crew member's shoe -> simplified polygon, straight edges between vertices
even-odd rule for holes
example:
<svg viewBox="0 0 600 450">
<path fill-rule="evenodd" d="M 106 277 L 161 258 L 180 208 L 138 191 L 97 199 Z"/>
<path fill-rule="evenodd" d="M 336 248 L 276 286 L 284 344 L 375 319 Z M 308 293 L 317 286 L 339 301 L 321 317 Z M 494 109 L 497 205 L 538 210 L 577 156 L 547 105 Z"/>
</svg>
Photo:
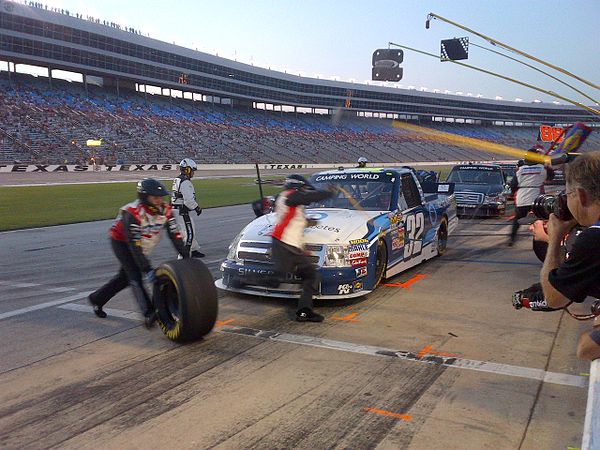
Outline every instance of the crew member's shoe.
<svg viewBox="0 0 600 450">
<path fill-rule="evenodd" d="M 523 304 L 524 296 L 522 291 L 517 291 L 512 294 L 512 303 L 514 308 L 518 310 L 522 308 L 524 306 Z"/>
<path fill-rule="evenodd" d="M 101 318 L 106 318 L 107 316 L 106 312 L 104 312 L 102 306 L 97 305 L 94 301 L 91 294 L 88 297 L 88 302 L 92 305 L 94 314 L 98 317 Z"/>
<path fill-rule="evenodd" d="M 158 319 L 154 310 L 152 310 L 147 312 L 144 315 L 144 323 L 145 327 L 149 329 L 153 327 L 155 322 Z"/>
<path fill-rule="evenodd" d="M 306 307 L 298 310 L 295 315 L 296 321 L 303 322 L 323 322 L 324 318 L 322 315 L 316 313 L 311 309 Z"/>
<path fill-rule="evenodd" d="M 201 258 L 205 257 L 205 254 L 197 250 L 195 250 L 191 252 L 191 257 L 194 258 Z"/>
</svg>

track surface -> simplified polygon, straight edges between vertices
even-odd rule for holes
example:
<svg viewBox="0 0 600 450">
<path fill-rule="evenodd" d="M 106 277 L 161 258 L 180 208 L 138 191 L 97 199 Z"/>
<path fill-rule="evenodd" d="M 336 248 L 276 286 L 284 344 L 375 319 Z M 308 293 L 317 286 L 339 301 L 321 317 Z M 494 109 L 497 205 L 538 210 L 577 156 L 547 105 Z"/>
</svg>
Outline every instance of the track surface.
<svg viewBox="0 0 600 450">
<path fill-rule="evenodd" d="M 58 184 L 95 183 L 122 182 L 136 182 L 145 177 L 151 177 L 171 180 L 180 172 L 174 171 L 149 171 L 145 172 L 129 171 L 99 172 L 74 172 L 68 173 L 58 172 L 22 173 L 16 172 L 0 173 L 0 186 L 12 186 Z M 201 165 L 199 169 L 195 174 L 195 179 L 209 178 L 250 177 L 256 176 L 256 171 L 252 169 L 226 170 L 203 170 Z M 284 170 L 261 170 L 261 177 L 267 179 L 274 176 L 281 177 L 290 173 L 290 169 Z M 313 173 L 315 169 L 291 169 L 292 172 L 303 173 Z"/>
<path fill-rule="evenodd" d="M 109 319 L 97 319 L 86 306 L 85 296 L 117 271 L 106 237 L 109 221 L 0 233 L 0 420 L 0 448 L 242 448 L 463 449 L 467 448 L 528 449 L 580 447 L 586 398 L 585 374 L 590 366 L 574 359 L 577 336 L 585 327 L 560 313 L 547 314 L 513 310 L 509 300 L 512 291 L 536 281 L 540 269 L 525 234 L 514 248 L 505 247 L 509 224 L 502 218 L 463 220 L 456 235 L 451 237 L 447 254 L 387 281 L 397 286 L 383 286 L 368 297 L 352 301 L 322 303 L 320 310 L 326 317 L 324 324 L 301 324 L 288 320 L 290 301 L 221 294 L 218 328 L 201 342 L 183 346 L 172 344 L 156 328 L 148 332 L 137 318 L 133 300 L 127 289 L 110 302 Z M 253 217 L 249 205 L 207 210 L 196 220 L 206 261 L 215 276 L 232 238 Z M 175 256 L 166 238 L 152 257 L 155 263 Z M 439 363 L 454 359 L 465 362 L 465 369 Z"/>
</svg>

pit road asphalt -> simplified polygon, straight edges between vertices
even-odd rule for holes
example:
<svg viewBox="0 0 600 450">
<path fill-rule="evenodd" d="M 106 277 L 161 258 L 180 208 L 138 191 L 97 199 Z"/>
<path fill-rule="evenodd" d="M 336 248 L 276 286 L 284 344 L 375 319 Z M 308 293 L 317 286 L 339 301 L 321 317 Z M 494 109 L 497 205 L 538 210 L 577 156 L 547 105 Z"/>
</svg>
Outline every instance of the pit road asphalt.
<svg viewBox="0 0 600 450">
<path fill-rule="evenodd" d="M 450 237 L 448 253 L 393 278 L 367 297 L 348 301 L 330 301 L 317 303 L 326 320 L 323 324 L 296 323 L 288 319 L 294 301 L 220 294 L 219 325 L 203 341 L 181 346 L 168 341 L 157 328 L 147 331 L 138 319 L 132 295 L 126 289 L 106 305 L 114 311 L 106 320 L 97 319 L 86 305 L 85 296 L 116 273 L 117 265 L 106 238 L 111 220 L 0 233 L 0 432 L 0 448 L 242 448 L 463 449 L 467 448 L 524 449 L 580 447 L 584 419 L 589 365 L 574 357 L 578 334 L 588 327 L 561 313 L 535 313 L 511 308 L 511 292 L 537 281 L 540 268 L 524 226 L 516 247 L 506 247 L 510 223 L 504 218 L 462 220 L 456 234 Z M 207 209 L 196 219 L 204 258 L 216 278 L 231 239 L 253 218 L 249 205 Z M 165 237 L 151 258 L 156 263 L 173 258 L 176 254 Z"/>
</svg>

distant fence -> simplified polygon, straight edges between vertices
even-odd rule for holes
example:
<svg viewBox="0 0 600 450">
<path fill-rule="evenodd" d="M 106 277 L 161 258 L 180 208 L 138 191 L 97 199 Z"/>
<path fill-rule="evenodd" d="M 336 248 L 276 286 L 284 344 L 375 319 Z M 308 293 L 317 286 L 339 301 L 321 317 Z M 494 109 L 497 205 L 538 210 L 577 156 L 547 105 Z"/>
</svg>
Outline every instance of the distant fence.
<svg viewBox="0 0 600 450">
<path fill-rule="evenodd" d="M 591 363 L 587 403 L 584 430 L 582 442 L 582 450 L 600 450 L 600 358 Z"/>
<path fill-rule="evenodd" d="M 0 173 L 46 173 L 55 172 L 70 173 L 93 172 L 131 172 L 138 171 L 142 172 L 149 171 L 175 171 L 179 168 L 178 164 L 134 164 L 112 165 L 49 165 L 39 164 L 35 165 L 19 164 L 14 164 L 10 165 L 0 165 Z M 327 164 L 279 163 L 268 164 L 260 163 L 259 166 L 261 170 L 280 170 L 303 169 L 334 169 L 340 167 L 348 168 L 356 166 L 356 163 Z M 372 163 L 368 166 L 375 167 L 397 167 L 403 165 L 408 165 L 416 167 L 423 166 L 444 166 L 449 165 L 464 164 L 466 161 L 447 161 L 443 162 L 409 162 Z M 255 168 L 254 164 L 200 164 L 200 170 L 246 170 Z M 501 161 L 494 161 L 491 163 L 501 163 Z"/>
</svg>

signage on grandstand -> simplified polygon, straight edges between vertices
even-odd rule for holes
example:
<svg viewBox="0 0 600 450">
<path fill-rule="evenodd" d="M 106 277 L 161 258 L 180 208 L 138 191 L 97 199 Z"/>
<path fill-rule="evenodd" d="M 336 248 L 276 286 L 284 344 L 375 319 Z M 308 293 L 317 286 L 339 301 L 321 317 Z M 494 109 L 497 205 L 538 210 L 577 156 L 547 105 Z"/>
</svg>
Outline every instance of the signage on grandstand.
<svg viewBox="0 0 600 450">
<path fill-rule="evenodd" d="M 76 172 L 115 172 L 174 171 L 179 169 L 178 164 L 136 164 L 114 165 L 53 165 L 39 164 L 35 165 L 19 164 L 12 165 L 0 165 L 0 172 L 5 173 L 11 172 L 22 173 L 40 173 L 63 172 L 67 173 Z M 307 164 L 261 164 L 263 170 L 281 170 L 319 168 L 331 168 L 330 164 L 323 165 Z M 203 165 L 202 170 L 234 170 L 254 168 L 254 165 L 246 164 L 217 164 L 215 165 Z"/>
<path fill-rule="evenodd" d="M 564 133 L 564 129 L 559 127 L 554 127 L 546 125 L 541 125 L 539 130 L 538 141 L 549 142 L 557 142 L 555 141 L 561 142 L 563 139 L 562 133 Z"/>
<path fill-rule="evenodd" d="M 141 164 L 119 165 L 34 165 L 19 164 L 15 165 L 0 165 L 0 172 L 27 172 L 31 173 L 35 172 L 39 173 L 58 172 L 88 172 L 97 171 L 108 172 L 131 171 L 170 171 L 179 169 L 177 164 Z"/>
<path fill-rule="evenodd" d="M 263 169 L 268 170 L 293 169 L 304 169 L 312 167 L 312 165 L 306 164 L 267 164 L 263 166 Z"/>
</svg>

